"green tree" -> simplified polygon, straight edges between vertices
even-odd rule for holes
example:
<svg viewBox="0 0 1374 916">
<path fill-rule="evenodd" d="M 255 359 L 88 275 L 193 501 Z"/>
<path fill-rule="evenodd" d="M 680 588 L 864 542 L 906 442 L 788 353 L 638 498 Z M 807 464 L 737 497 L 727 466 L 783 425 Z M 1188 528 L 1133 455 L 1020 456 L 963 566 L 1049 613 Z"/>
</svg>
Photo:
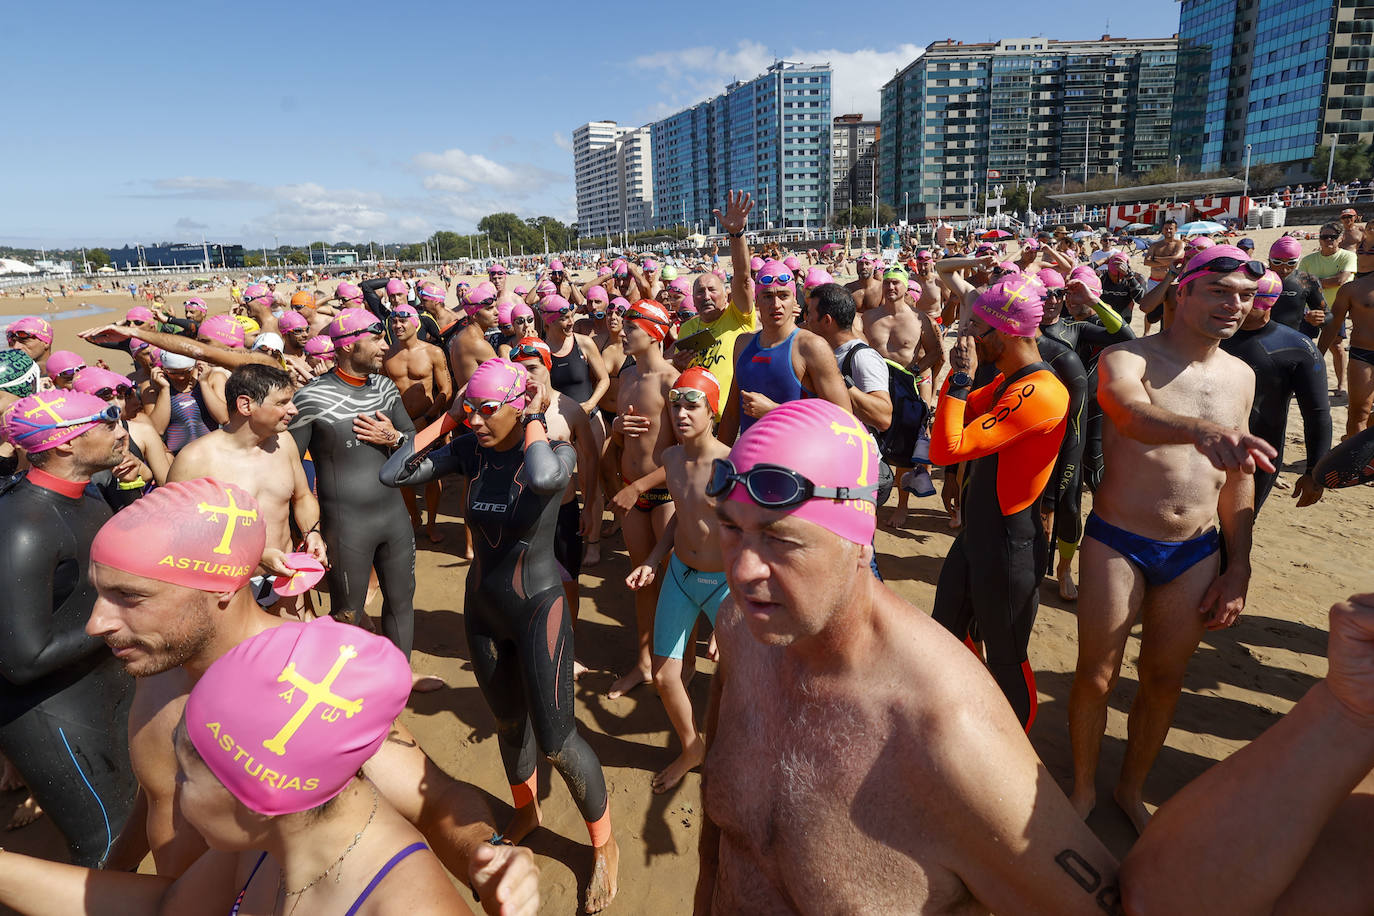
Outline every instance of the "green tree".
<svg viewBox="0 0 1374 916">
<path fill-rule="evenodd" d="M 1341 144 L 1336 147 L 1334 161 L 1331 160 L 1331 147 L 1327 144 L 1318 145 L 1308 168 L 1314 176 L 1324 177 L 1330 164 L 1332 177 L 1337 181 L 1346 182 L 1369 177 L 1371 169 L 1371 149 L 1369 144 L 1357 142 L 1352 144 Z"/>
<path fill-rule="evenodd" d="M 869 226 L 873 225 L 874 216 L 873 207 L 857 206 L 835 213 L 831 219 L 831 225 L 835 227 L 856 226 Z M 896 220 L 896 212 L 894 208 L 886 203 L 880 203 L 878 209 L 878 223 L 883 226 Z"/>
<path fill-rule="evenodd" d="M 97 270 L 110 264 L 111 260 L 110 256 L 107 250 L 103 248 L 91 248 L 86 253 L 86 258 L 92 270 Z"/>
</svg>

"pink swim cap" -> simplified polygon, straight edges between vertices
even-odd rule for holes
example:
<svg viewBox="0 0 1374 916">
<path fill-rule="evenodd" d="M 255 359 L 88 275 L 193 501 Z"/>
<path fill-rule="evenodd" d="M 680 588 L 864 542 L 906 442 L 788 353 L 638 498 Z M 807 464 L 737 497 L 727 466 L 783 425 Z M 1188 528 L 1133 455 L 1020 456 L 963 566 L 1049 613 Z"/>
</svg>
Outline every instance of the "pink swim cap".
<svg viewBox="0 0 1374 916">
<path fill-rule="evenodd" d="M 494 262 L 487 270 L 488 275 L 503 275 L 507 274 L 507 269 L 501 262 Z"/>
<path fill-rule="evenodd" d="M 402 280 L 398 278 L 392 278 L 387 281 L 385 288 L 386 295 L 406 294 L 408 290 L 406 283 Z"/>
<path fill-rule="evenodd" d="M 1100 296 L 1102 291 L 1101 279 L 1093 268 L 1087 265 L 1080 265 L 1071 270 L 1066 281 L 1080 280 L 1093 296 Z"/>
<path fill-rule="evenodd" d="M 98 391 L 126 386 L 132 387 L 132 381 L 127 377 L 98 366 L 93 366 L 80 369 L 73 381 L 73 389 L 84 394 L 96 395 Z"/>
<path fill-rule="evenodd" d="M 371 330 L 380 323 L 373 313 L 364 308 L 345 308 L 326 327 L 324 333 L 330 337 L 336 348 L 352 344 L 363 338 L 379 332 Z"/>
<path fill-rule="evenodd" d="M 288 333 L 294 331 L 308 328 L 309 324 L 305 317 L 295 310 L 285 312 L 278 320 L 279 329 L 284 333 Z"/>
<path fill-rule="evenodd" d="M 1032 251 L 1040 250 L 1042 246 L 1039 240 L 1035 238 L 1029 238 L 1020 243 L 1021 250 Z"/>
<path fill-rule="evenodd" d="M 404 318 L 407 324 L 418 327 L 420 321 L 417 313 L 413 307 L 407 304 L 403 304 L 392 310 L 391 315 L 394 317 L 398 316 Z"/>
<path fill-rule="evenodd" d="M 490 282 L 484 281 L 468 290 L 463 299 L 465 313 L 472 315 L 494 302 L 498 295 L 497 290 Z"/>
<path fill-rule="evenodd" d="M 853 488 L 854 498 L 838 499 L 814 498 L 781 511 L 820 526 L 845 539 L 861 545 L 871 544 L 876 528 L 876 493 L 880 461 L 875 442 L 861 422 L 848 412 L 821 398 L 811 398 L 787 402 L 768 412 L 742 434 L 728 455 L 737 473 L 743 473 L 760 464 L 782 465 L 806 477 L 817 488 Z M 736 483 L 728 495 L 730 501 L 752 503 L 745 487 Z"/>
<path fill-rule="evenodd" d="M 308 338 L 302 347 L 306 355 L 317 358 L 332 360 L 334 355 L 334 345 L 332 339 L 323 335 L 318 335 Z"/>
<path fill-rule="evenodd" d="M 511 318 L 512 324 L 515 319 L 525 317 L 533 317 L 534 313 L 530 306 L 522 302 L 515 305 L 511 308 Z"/>
<path fill-rule="evenodd" d="M 73 440 L 105 420 L 100 416 L 108 407 L 105 401 L 88 394 L 72 391 L 53 390 L 38 392 L 15 402 L 5 411 L 1 422 L 6 440 L 30 453 L 42 452 Z"/>
<path fill-rule="evenodd" d="M 1000 279 L 987 288 L 974 302 L 972 307 L 974 312 L 996 330 L 1016 337 L 1033 337 L 1044 314 L 1043 288 L 1037 280 L 1033 281 L 1019 274 L 1012 274 Z"/>
<path fill-rule="evenodd" d="M 669 281 L 665 288 L 678 292 L 687 297 L 691 297 L 691 284 L 684 278 L 678 277 Z"/>
<path fill-rule="evenodd" d="M 758 270 L 758 279 L 765 277 L 779 278 L 785 275 L 792 277 L 789 283 L 798 279 L 793 272 L 780 261 L 769 260 L 764 262 Z M 764 284 L 756 282 L 756 288 L 762 289 Z M 774 283 L 768 285 L 780 285 L 775 278 Z"/>
<path fill-rule="evenodd" d="M 808 290 L 816 288 L 823 285 L 835 282 L 833 277 L 829 272 L 822 268 L 818 267 L 812 267 L 806 272 L 804 283 L 804 288 Z"/>
<path fill-rule="evenodd" d="M 1066 285 L 1063 275 L 1058 271 L 1051 268 L 1042 268 L 1036 273 L 1036 278 L 1045 289 L 1064 289 Z"/>
<path fill-rule="evenodd" d="M 1213 240 L 1205 236 L 1200 235 L 1189 238 L 1186 243 L 1187 248 L 1194 254 L 1201 251 L 1209 249 L 1217 245 Z"/>
<path fill-rule="evenodd" d="M 652 271 L 657 270 L 659 265 L 653 259 L 649 258 L 644 260 L 642 263 L 642 269 L 645 271 Z"/>
<path fill-rule="evenodd" d="M 628 273 L 628 263 L 623 259 L 617 258 L 612 262 L 611 269 L 615 276 L 620 277 L 625 277 Z"/>
<path fill-rule="evenodd" d="M 764 265 L 764 261 L 761 257 L 755 256 L 751 258 L 750 265 L 750 269 L 754 271 L 760 270 Z"/>
<path fill-rule="evenodd" d="M 187 735 L 210 771 L 245 807 L 264 815 L 284 815 L 312 809 L 337 796 L 385 740 L 411 692 L 411 669 L 403 653 L 389 640 L 326 617 L 310 622 L 290 621 L 257 634 L 233 647 L 207 669 L 190 693 L 184 711 Z"/>
<path fill-rule="evenodd" d="M 998 262 L 998 268 L 1007 273 L 1019 272 L 1019 267 L 1015 262 L 1009 261 Z"/>
<path fill-rule="evenodd" d="M 6 333 L 25 332 L 50 345 L 53 341 L 54 333 L 51 324 L 44 319 L 34 316 L 29 316 L 20 319 L 9 325 L 6 329 Z"/>
<path fill-rule="evenodd" d="M 1301 245 L 1298 239 L 1288 236 L 1282 236 L 1274 241 L 1271 245 L 1269 251 L 1269 258 L 1290 259 L 1301 257 Z"/>
<path fill-rule="evenodd" d="M 598 301 L 604 303 L 609 303 L 609 297 L 607 291 L 599 285 L 590 287 L 585 294 L 588 301 Z"/>
<path fill-rule="evenodd" d="M 513 304 L 507 301 L 498 302 L 498 324 L 502 326 L 508 326 L 512 324 L 512 319 L 511 315 Z"/>
<path fill-rule="evenodd" d="M 528 288 L 523 285 L 516 285 L 513 289 L 514 295 L 522 297 L 528 293 Z"/>
<path fill-rule="evenodd" d="M 357 285 L 347 282 L 340 282 L 336 288 L 335 295 L 337 299 L 347 302 L 356 302 L 361 304 L 364 300 L 361 289 Z"/>
<path fill-rule="evenodd" d="M 540 310 L 546 314 L 552 315 L 560 313 L 564 309 L 571 308 L 571 305 L 566 298 L 556 294 L 552 294 L 544 298 L 540 303 Z"/>
<path fill-rule="evenodd" d="M 443 288 L 431 283 L 423 283 L 418 288 L 418 295 L 422 300 L 443 302 L 446 297 L 446 293 Z"/>
<path fill-rule="evenodd" d="M 83 369 L 86 365 L 84 359 L 79 355 L 71 351 L 59 350 L 53 352 L 49 355 L 46 365 L 47 374 L 50 379 L 54 379 L 63 372 Z"/>
<path fill-rule="evenodd" d="M 602 266 L 597 269 L 596 275 L 598 278 L 604 276 L 612 274 L 612 269 L 606 266 Z"/>
<path fill-rule="evenodd" d="M 198 326 L 198 336 L 217 344 L 232 348 L 241 348 L 245 345 L 246 333 L 244 326 L 229 315 L 220 314 L 208 317 Z"/>
<path fill-rule="evenodd" d="M 618 296 L 611 299 L 610 306 L 623 312 L 630 307 L 629 301 L 622 297 Z"/>
<path fill-rule="evenodd" d="M 208 308 L 203 300 L 197 297 L 193 297 L 185 301 L 184 306 L 187 312 L 197 312 L 203 314 L 207 312 Z"/>
<path fill-rule="evenodd" d="M 142 306 L 135 306 L 126 312 L 126 321 L 149 322 L 155 322 L 156 318 L 150 309 Z"/>
<path fill-rule="evenodd" d="M 564 270 L 564 266 L 561 260 L 555 258 L 550 261 L 548 265 L 550 272 L 561 272 Z"/>
<path fill-rule="evenodd" d="M 242 295 L 242 300 L 244 304 L 251 304 L 258 300 L 265 300 L 261 304 L 271 308 L 275 303 L 274 293 L 264 284 L 256 283 L 244 288 Z"/>
<path fill-rule="evenodd" d="M 509 403 L 518 411 L 523 410 L 526 402 L 525 392 L 528 382 L 528 373 L 522 365 L 502 358 L 496 358 L 483 361 L 470 377 L 464 396 L 467 400 L 497 401 L 503 404 Z"/>
<path fill-rule="evenodd" d="M 1236 260 L 1243 265 L 1253 260 L 1249 253 L 1237 247 L 1228 245 L 1215 245 L 1193 255 L 1188 261 L 1178 278 L 1177 283 L 1180 287 L 1197 279 L 1207 273 L 1216 273 L 1205 269 L 1207 265 L 1216 260 L 1228 258 Z"/>
<path fill-rule="evenodd" d="M 267 525 L 253 496 L 239 487 L 209 477 L 171 483 L 158 488 L 116 514 L 102 526 L 91 546 L 91 561 L 150 579 L 215 593 L 233 592 L 247 584 L 260 562 L 266 542 Z"/>
<path fill-rule="evenodd" d="M 549 280 L 543 280 L 536 286 L 536 290 L 541 297 L 545 297 L 557 293 L 558 287 Z"/>
<path fill-rule="evenodd" d="M 790 256 L 783 259 L 783 263 L 786 267 L 795 272 L 800 269 L 800 261 L 794 256 Z"/>
<path fill-rule="evenodd" d="M 1266 270 L 1265 274 L 1257 281 L 1257 288 L 1254 299 L 1253 307 L 1263 310 L 1270 310 L 1282 292 L 1282 281 L 1273 270 Z"/>
</svg>

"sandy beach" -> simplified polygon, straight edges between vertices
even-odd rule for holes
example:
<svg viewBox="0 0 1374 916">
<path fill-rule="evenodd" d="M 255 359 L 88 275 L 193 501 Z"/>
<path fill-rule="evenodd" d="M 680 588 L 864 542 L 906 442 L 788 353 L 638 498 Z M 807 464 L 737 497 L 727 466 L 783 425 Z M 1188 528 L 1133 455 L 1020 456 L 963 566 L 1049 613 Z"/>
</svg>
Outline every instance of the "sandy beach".
<svg viewBox="0 0 1374 916">
<path fill-rule="evenodd" d="M 1333 601 L 1370 587 L 1367 538 L 1374 491 L 1361 487 L 1327 492 L 1317 505 L 1296 510 L 1289 487 L 1273 492 L 1255 528 L 1253 572 L 1245 614 L 1235 628 L 1207 634 L 1188 671 L 1174 726 L 1147 786 L 1146 801 L 1154 808 L 1210 765 L 1265 730 L 1325 673 L 1326 611 Z M 690 774 L 672 793 L 659 797 L 650 792 L 650 778 L 676 754 L 666 713 L 648 686 L 612 702 L 603 695 L 633 655 L 633 600 L 623 581 L 630 570 L 622 539 L 603 540 L 603 561 L 581 574 L 581 617 L 576 632 L 578 655 L 593 671 L 577 684 L 578 718 L 606 770 L 615 833 L 622 850 L 619 895 L 610 913 L 688 913 L 696 874 L 696 844 L 702 813 L 698 774 Z M 442 676 L 449 686 L 413 699 L 404 717 L 431 756 L 448 771 L 488 791 L 500 824 L 511 812 L 490 715 L 475 685 L 462 628 L 462 593 L 468 565 L 459 556 L 463 541 L 454 488 L 447 490 L 441 508 L 442 545 L 418 539 L 415 670 Z M 1066 788 L 1071 774 L 1066 705 L 1076 657 L 1075 604 L 1060 600 L 1052 578 L 1041 587 L 1041 609 L 1029 650 L 1041 697 L 1031 740 L 1053 776 Z M 544 765 L 539 786 L 546 824 L 527 839 L 542 868 L 543 913 L 576 913 L 591 861 L 586 830 L 564 786 Z M 953 538 L 938 497 L 915 498 L 905 527 L 878 529 L 879 565 L 888 584 L 902 597 L 928 614 L 939 569 Z M 122 292 L 78 293 L 48 303 L 43 296 L 0 297 L 0 325 L 21 314 L 53 314 L 57 336 L 53 347 L 105 359 L 116 372 L 130 369 L 128 357 L 78 341 L 76 332 L 122 315 L 135 301 Z M 1110 790 L 1123 753 L 1127 709 L 1134 693 L 1138 640 L 1133 636 L 1111 708 L 1103 747 L 1098 807 L 1088 822 L 1114 853 L 1124 856 L 1135 836 L 1127 819 L 1110 801 Z M 48 820 L 0 836 L 0 846 L 60 859 L 62 843 Z M 1283 483 L 1292 484 L 1304 464 L 1301 420 L 1295 406 L 1290 412 Z M 712 664 L 703 658 L 690 693 L 704 710 Z M 203 295 L 213 312 L 228 310 L 228 290 L 222 288 Z M 1251 232 L 1261 258 L 1282 229 Z M 1344 400 L 1331 406 L 1335 439 L 1345 432 Z M 177 315 L 189 293 L 175 293 L 166 302 Z M 3 800 L 12 807 L 24 796 L 12 791 Z M 1304 253 L 1316 250 L 1316 239 L 1303 242 Z"/>
</svg>

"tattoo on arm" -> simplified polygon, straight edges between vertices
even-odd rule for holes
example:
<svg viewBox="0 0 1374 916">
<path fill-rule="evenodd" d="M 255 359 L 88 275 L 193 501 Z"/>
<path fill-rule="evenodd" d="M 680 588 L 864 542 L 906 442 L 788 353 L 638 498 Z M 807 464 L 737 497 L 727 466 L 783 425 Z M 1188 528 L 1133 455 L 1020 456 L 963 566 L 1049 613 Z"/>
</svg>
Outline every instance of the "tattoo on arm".
<svg viewBox="0 0 1374 916">
<path fill-rule="evenodd" d="M 1084 891 L 1093 896 L 1099 908 L 1105 913 L 1118 914 L 1122 913 L 1120 891 L 1116 883 L 1105 883 L 1099 871 L 1083 855 L 1072 849 L 1066 848 L 1056 855 L 1054 860 Z"/>
</svg>

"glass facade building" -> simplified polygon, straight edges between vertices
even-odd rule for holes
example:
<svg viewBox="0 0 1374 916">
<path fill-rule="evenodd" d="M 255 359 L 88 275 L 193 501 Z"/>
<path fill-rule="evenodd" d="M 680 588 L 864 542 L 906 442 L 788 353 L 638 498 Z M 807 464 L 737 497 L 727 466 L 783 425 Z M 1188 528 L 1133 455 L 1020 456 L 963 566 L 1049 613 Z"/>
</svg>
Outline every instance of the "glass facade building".
<svg viewBox="0 0 1374 916">
<path fill-rule="evenodd" d="M 757 204 L 752 222 L 760 228 L 816 226 L 828 217 L 830 200 L 831 110 L 829 65 L 810 66 L 794 61 L 778 61 L 753 80 L 733 82 L 722 95 L 650 124 L 653 141 L 653 219 L 657 226 L 687 225 L 709 230 L 712 209 L 720 207 L 728 190 L 749 191 Z"/>
<path fill-rule="evenodd" d="M 1181 68 L 1180 91 L 1198 89 L 1202 102 L 1180 121 L 1177 152 L 1187 164 L 1205 171 L 1243 168 L 1247 143 L 1253 162 L 1288 163 L 1310 159 L 1323 131 L 1324 107 L 1337 7 L 1347 7 L 1354 18 L 1356 3 L 1337 0 L 1182 0 L 1179 29 L 1180 55 L 1187 61 Z"/>
<path fill-rule="evenodd" d="M 1129 175 L 1147 172 L 1169 161 L 1178 46 L 1176 39 L 1104 39 L 1092 41 L 1063 41 L 1034 37 L 975 44 L 939 41 L 882 87 L 879 152 L 880 199 L 902 209 L 908 194 L 915 216 L 972 214 L 989 186 L 1031 182 L 1039 184 L 1106 174 Z"/>
</svg>

